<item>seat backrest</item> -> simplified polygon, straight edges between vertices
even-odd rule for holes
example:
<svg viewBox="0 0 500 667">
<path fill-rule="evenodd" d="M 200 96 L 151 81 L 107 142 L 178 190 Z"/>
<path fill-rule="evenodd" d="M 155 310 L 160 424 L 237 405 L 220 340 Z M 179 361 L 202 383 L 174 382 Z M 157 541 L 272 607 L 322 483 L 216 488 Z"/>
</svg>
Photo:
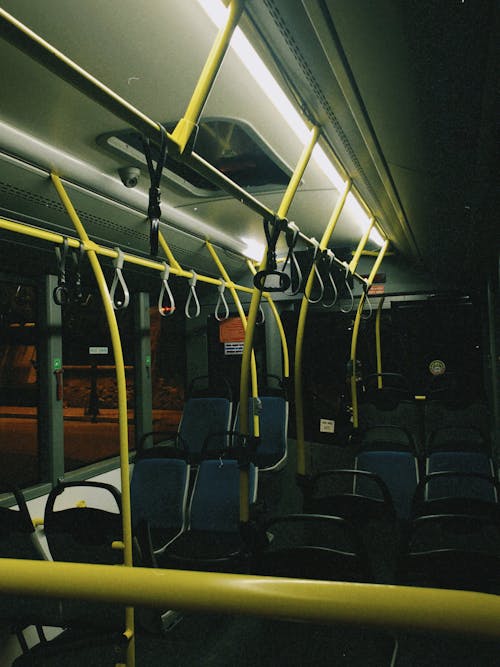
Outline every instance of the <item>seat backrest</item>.
<svg viewBox="0 0 500 667">
<path fill-rule="evenodd" d="M 0 507 L 0 558 L 10 558 L 36 560 L 44 560 L 41 550 L 36 546 L 34 527 L 22 492 L 17 489 L 10 488 L 1 490 L 13 494 L 18 508 L 10 507 Z M 14 625 L 26 626 L 32 624 L 61 625 L 61 603 L 55 599 L 38 598 L 13 594 L 13 595 L 0 595 L 0 619 Z"/>
<path fill-rule="evenodd" d="M 446 506 L 453 507 L 462 505 L 466 507 L 467 503 L 479 506 L 484 503 L 486 510 L 488 503 L 492 505 L 492 511 L 496 511 L 498 502 L 498 484 L 494 478 L 486 460 L 485 464 L 487 468 L 486 472 L 466 470 L 461 471 L 452 469 L 430 472 L 422 479 L 415 492 L 414 503 L 414 511 L 418 514 L 430 514 L 430 503 L 434 503 L 434 507 L 439 507 L 438 511 L 442 512 Z M 467 461 L 462 460 L 462 464 L 466 465 Z"/>
<path fill-rule="evenodd" d="M 49 494 L 45 508 L 44 525 L 48 546 L 53 559 L 60 561 L 105 564 L 123 564 L 123 553 L 118 549 L 112 549 L 112 542 L 122 541 L 121 497 L 117 489 L 111 485 L 90 481 L 60 482 Z M 76 503 L 70 500 L 75 489 L 78 489 Z M 104 504 L 109 504 L 110 510 L 102 509 Z"/>
<path fill-rule="evenodd" d="M 438 514 L 419 517 L 412 522 L 409 533 L 408 546 L 404 551 L 401 563 L 400 582 L 418 585 L 473 590 L 499 594 L 500 590 L 500 531 L 497 521 L 489 517 L 474 515 L 450 514 Z"/>
<path fill-rule="evenodd" d="M 178 431 L 181 442 L 189 455 L 200 455 L 204 442 L 211 434 L 224 432 L 230 430 L 232 406 L 228 398 L 218 397 L 194 397 L 188 399 L 185 404 Z"/>
<path fill-rule="evenodd" d="M 345 581 L 372 581 L 369 564 L 360 539 L 354 527 L 343 518 L 316 514 L 293 514 L 273 518 L 260 527 L 260 535 L 256 541 L 254 564 L 253 570 L 258 574 L 276 576 Z"/>
<path fill-rule="evenodd" d="M 287 457 L 288 415 L 288 403 L 283 396 L 260 396 L 259 420 L 260 440 L 255 457 L 255 462 L 261 472 L 279 470 L 285 465 Z M 249 415 L 253 415 L 253 399 L 249 398 Z M 253 436 L 253 420 L 249 418 L 250 431 L 249 435 Z M 239 431 L 239 413 L 235 421 L 235 431 Z"/>
<path fill-rule="evenodd" d="M 397 451 L 367 451 L 358 453 L 355 462 L 355 469 L 360 470 L 365 470 L 376 474 L 381 478 L 389 490 L 398 517 L 405 520 L 410 517 L 413 496 L 419 480 L 419 471 L 418 462 L 415 456 L 409 452 Z M 356 492 L 369 495 L 370 491 L 364 479 L 356 480 Z"/>
<path fill-rule="evenodd" d="M 311 514 L 331 515 L 346 518 L 356 524 L 363 523 L 382 516 L 393 517 L 395 512 L 391 496 L 387 486 L 378 475 L 364 470 L 344 469 L 333 469 L 319 472 L 303 484 L 304 502 L 304 512 Z M 358 484 L 362 478 L 363 482 Z"/>
<path fill-rule="evenodd" d="M 475 451 L 488 453 L 490 448 L 486 438 L 478 428 L 463 426 L 444 426 L 436 429 L 427 436 L 426 450 L 429 454 L 435 451 L 441 451 L 445 450 L 456 451 Z"/>
<path fill-rule="evenodd" d="M 138 533 L 142 524 L 146 523 L 154 552 L 158 553 L 164 549 L 168 543 L 184 530 L 186 523 L 186 509 L 188 494 L 190 466 L 185 460 L 164 458 L 139 458 L 135 462 L 131 480 L 131 500 L 132 526 L 134 533 Z"/>
<path fill-rule="evenodd" d="M 240 524 L 240 469 L 238 461 L 231 459 L 213 460 L 204 460 L 200 463 L 192 495 L 189 512 L 190 520 L 189 529 L 197 531 L 214 531 L 239 533 Z M 257 495 L 257 484 L 258 472 L 254 465 L 250 463 L 249 474 L 249 504 L 254 503 Z"/>
</svg>

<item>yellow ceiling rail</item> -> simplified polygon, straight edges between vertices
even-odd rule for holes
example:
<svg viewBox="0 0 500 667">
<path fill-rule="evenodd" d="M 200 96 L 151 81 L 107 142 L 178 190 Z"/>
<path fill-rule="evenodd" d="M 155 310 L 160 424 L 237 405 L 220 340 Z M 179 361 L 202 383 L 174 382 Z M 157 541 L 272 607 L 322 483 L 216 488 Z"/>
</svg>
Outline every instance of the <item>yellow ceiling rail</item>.
<svg viewBox="0 0 500 667">
<path fill-rule="evenodd" d="M 119 330 L 113 305 L 106 281 L 95 250 L 88 248 L 86 252 L 100 292 L 110 332 L 116 371 L 118 398 L 118 412 L 121 478 L 122 520 L 124 551 L 124 566 L 133 568 L 133 559 L 130 494 L 130 481 L 128 435 L 127 398 L 124 359 Z M 51 178 L 58 195 L 70 218 L 82 242 L 89 245 L 90 239 L 58 176 L 52 173 Z M 133 667 L 135 663 L 134 610 L 132 606 L 127 606 L 125 612 L 125 632 L 129 638 L 127 645 L 127 667 Z"/>
<path fill-rule="evenodd" d="M 197 125 L 200 116 L 230 43 L 231 38 L 242 13 L 244 2 L 240 0 L 231 0 L 226 24 L 220 30 L 209 54 L 184 115 L 175 128 L 171 135 L 172 140 L 178 144 L 180 153 L 183 153 Z"/>
<path fill-rule="evenodd" d="M 369 288 L 372 284 L 382 262 L 390 242 L 386 240 L 380 250 L 367 280 L 366 287 L 360 297 L 354 323 L 351 344 L 351 353 L 350 357 L 351 373 L 350 383 L 351 387 L 351 399 L 353 426 L 356 430 L 359 424 L 358 415 L 357 385 L 356 374 L 356 359 L 357 343 L 360 323 L 367 292 Z"/>
<path fill-rule="evenodd" d="M 297 449 L 297 474 L 306 475 L 306 461 L 304 427 L 303 391 L 302 384 L 302 357 L 305 327 L 308 312 L 309 300 L 313 285 L 315 273 L 314 262 L 310 271 L 301 302 L 296 337 L 294 375 L 295 407 L 296 413 Z M 319 245 L 319 250 L 324 251 L 327 247 L 332 234 L 339 219 L 351 187 L 351 180 L 348 178 L 343 192 L 337 201 Z"/>
<path fill-rule="evenodd" d="M 80 241 L 74 238 L 15 221 L 9 220 L 4 218 L 0 218 L 0 228 L 18 234 L 35 238 L 59 245 L 67 238 L 69 247 L 76 248 L 80 248 Z M 159 261 L 144 258 L 124 252 L 123 257 L 124 262 L 150 269 L 162 272 L 164 269 L 163 263 Z M 113 249 L 98 245 L 89 239 L 87 242 L 83 242 L 83 246 L 86 251 L 92 250 L 97 254 L 113 259 L 118 257 L 117 251 Z M 193 277 L 192 271 L 183 269 L 175 260 L 172 255 L 168 256 L 169 264 L 173 257 L 173 265 L 171 265 L 171 273 L 180 277 L 189 278 Z M 197 274 L 198 281 L 216 285 L 220 285 L 220 280 L 209 276 L 205 276 L 201 274 Z M 254 293 L 252 288 L 235 283 L 231 283 L 235 290 L 247 293 Z"/>
<path fill-rule="evenodd" d="M 381 341 L 381 315 L 385 298 L 386 297 L 382 297 L 379 302 L 376 315 L 375 326 L 376 359 L 377 377 L 377 389 L 383 389 L 382 370 L 382 364 Z"/>
<path fill-rule="evenodd" d="M 0 592 L 6 594 L 30 595 L 70 599 L 74 598 L 134 605 L 217 613 L 240 614 L 332 624 L 343 623 L 379 628 L 389 632 L 394 631 L 454 633 L 463 636 L 500 639 L 500 596 L 476 592 L 388 585 L 322 581 L 246 575 L 140 568 L 123 568 L 114 566 L 44 561 L 0 559 Z"/>
</svg>

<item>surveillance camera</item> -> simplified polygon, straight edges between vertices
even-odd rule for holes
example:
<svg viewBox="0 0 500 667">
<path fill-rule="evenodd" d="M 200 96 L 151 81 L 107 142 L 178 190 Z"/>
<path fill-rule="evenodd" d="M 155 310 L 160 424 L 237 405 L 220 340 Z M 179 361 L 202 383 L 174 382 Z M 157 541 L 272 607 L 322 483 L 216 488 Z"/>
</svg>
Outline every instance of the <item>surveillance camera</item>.
<svg viewBox="0 0 500 667">
<path fill-rule="evenodd" d="M 127 188 L 133 188 L 137 186 L 141 172 L 139 168 L 133 167 L 124 167 L 120 169 L 119 168 L 118 172 L 122 182 Z"/>
</svg>

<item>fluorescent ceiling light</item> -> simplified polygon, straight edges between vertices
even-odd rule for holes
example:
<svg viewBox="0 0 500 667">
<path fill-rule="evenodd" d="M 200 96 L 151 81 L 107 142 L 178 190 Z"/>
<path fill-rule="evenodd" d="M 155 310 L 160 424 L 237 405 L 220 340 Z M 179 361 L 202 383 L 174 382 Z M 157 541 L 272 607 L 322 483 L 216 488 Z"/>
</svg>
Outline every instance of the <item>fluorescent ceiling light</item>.
<svg viewBox="0 0 500 667">
<path fill-rule="evenodd" d="M 231 40 L 231 46 L 263 92 L 274 106 L 303 145 L 309 142 L 311 131 L 301 116 L 239 27 L 236 27 Z M 345 188 L 345 182 L 322 148 L 317 144 L 313 150 L 312 157 L 318 166 L 336 189 L 340 192 Z M 217 28 L 221 28 L 227 22 L 228 8 L 219 0 L 197 0 Z M 351 209 L 355 219 L 364 231 L 369 223 L 369 219 L 365 211 L 353 195 L 349 194 L 345 206 Z M 383 244 L 383 239 L 374 227 L 370 235 L 370 239 L 379 245 Z"/>
<path fill-rule="evenodd" d="M 256 261 L 261 261 L 263 257 L 264 251 L 266 247 L 261 241 L 256 240 L 243 237 L 242 236 L 241 241 L 246 244 L 246 248 L 243 250 L 243 254 L 250 259 Z"/>
<path fill-rule="evenodd" d="M 376 227 L 374 226 L 371 231 L 369 237 L 372 242 L 381 247 L 384 244 L 385 240 L 380 233 Z"/>
</svg>

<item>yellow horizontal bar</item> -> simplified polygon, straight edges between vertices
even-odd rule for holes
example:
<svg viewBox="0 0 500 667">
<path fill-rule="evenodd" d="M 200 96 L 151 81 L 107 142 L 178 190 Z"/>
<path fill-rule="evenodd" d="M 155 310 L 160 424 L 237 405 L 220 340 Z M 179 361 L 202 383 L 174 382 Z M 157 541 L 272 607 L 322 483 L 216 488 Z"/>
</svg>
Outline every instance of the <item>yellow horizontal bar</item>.
<svg viewBox="0 0 500 667">
<path fill-rule="evenodd" d="M 63 235 L 22 223 L 0 218 L 0 228 L 16 233 L 47 241 L 51 243 L 62 244 L 66 237 L 70 248 L 80 248 L 80 241 L 76 238 Z M 159 271 L 163 271 L 164 267 L 162 262 L 146 259 L 128 253 L 124 253 L 123 258 L 125 262 L 146 268 Z M 94 250 L 97 254 L 114 259 L 119 256 L 116 250 L 102 246 L 91 241 L 83 244 L 85 250 Z M 171 273 L 180 277 L 191 278 L 193 273 L 177 266 L 171 266 Z M 219 286 L 221 280 L 207 276 L 201 274 L 197 274 L 198 281 Z M 231 282 L 230 285 L 240 292 L 253 293 L 252 288 Z"/>
<path fill-rule="evenodd" d="M 44 597 L 76 598 L 155 607 L 241 614 L 318 622 L 328 624 L 343 622 L 381 627 L 386 630 L 437 631 L 500 639 L 500 596 L 471 592 L 369 584 L 317 581 L 256 576 L 123 567 L 42 561 L 0 559 L 0 592 L 37 595 Z"/>
</svg>

